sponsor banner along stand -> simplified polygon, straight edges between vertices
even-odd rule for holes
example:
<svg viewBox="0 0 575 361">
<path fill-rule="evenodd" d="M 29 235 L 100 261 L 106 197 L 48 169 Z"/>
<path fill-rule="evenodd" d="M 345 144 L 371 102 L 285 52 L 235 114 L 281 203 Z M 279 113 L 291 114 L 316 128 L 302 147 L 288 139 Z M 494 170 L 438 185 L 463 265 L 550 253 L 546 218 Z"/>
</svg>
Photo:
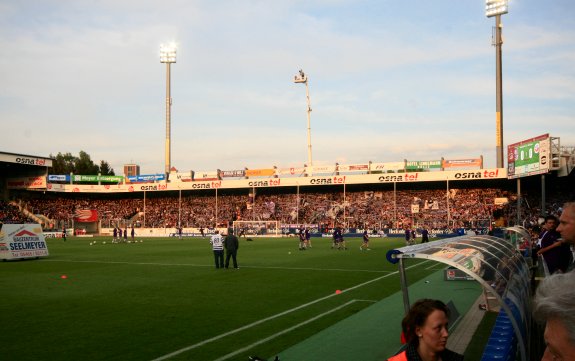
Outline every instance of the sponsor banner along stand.
<svg viewBox="0 0 575 361">
<path fill-rule="evenodd" d="M 0 230 L 0 259 L 6 260 L 15 259 L 34 258 L 49 256 L 47 244 L 44 237 L 40 224 L 2 224 Z"/>
</svg>

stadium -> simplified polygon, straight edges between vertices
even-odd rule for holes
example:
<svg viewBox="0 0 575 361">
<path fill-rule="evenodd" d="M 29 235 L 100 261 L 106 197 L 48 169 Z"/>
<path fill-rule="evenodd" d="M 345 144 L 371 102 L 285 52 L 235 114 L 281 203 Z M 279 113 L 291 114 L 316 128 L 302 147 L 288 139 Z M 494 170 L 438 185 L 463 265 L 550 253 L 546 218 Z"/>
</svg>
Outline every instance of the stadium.
<svg viewBox="0 0 575 361">
<path fill-rule="evenodd" d="M 562 0 L 544 7 L 530 0 L 513 3 L 516 16 L 506 16 L 509 39 L 505 88 L 502 81 L 502 16 L 508 12 L 508 1 L 487 0 L 485 5 L 468 2 L 289 1 L 285 2 L 95 2 L 3 3 L 3 91 L 0 110 L 6 129 L 0 156 L 0 248 L 4 338 L 1 360 L 185 360 L 252 361 L 501 360 L 561 359 L 555 341 L 571 347 L 564 360 L 575 355 L 572 319 L 575 233 L 560 231 L 575 224 L 575 149 L 573 145 L 572 38 L 571 4 Z M 86 152 L 45 155 L 55 147 L 77 151 L 84 147 L 124 166 L 122 174 L 115 174 L 106 159 L 96 166 Z M 292 79 L 285 71 L 300 62 L 313 73 L 315 163 L 312 156 L 309 74 L 300 69 Z M 307 161 L 302 162 L 303 134 L 296 119 L 303 121 L 303 89 L 307 122 Z M 150 55 L 151 42 L 177 34 L 182 43 L 170 42 L 160 45 L 160 57 Z M 175 156 L 172 164 L 172 65 L 177 75 L 174 79 Z M 506 139 L 517 143 L 503 145 L 503 91 L 511 95 L 506 103 Z M 495 163 L 488 145 L 495 117 Z M 496 21 L 488 45 L 485 19 Z M 495 50 L 495 90 L 492 77 L 492 45 Z M 559 307 L 551 301 L 561 297 L 568 306 Z"/>
<path fill-rule="evenodd" d="M 51 175 L 51 158 L 2 152 L 2 238 L 7 237 L 9 224 L 39 224 L 48 249 L 24 249 L 18 258 L 3 263 L 6 313 L 3 321 L 11 335 L 34 331 L 32 335 L 16 338 L 3 350 L 8 359 L 135 359 L 244 360 L 255 357 L 300 360 L 339 359 L 372 360 L 385 358 L 400 350 L 401 287 L 413 297 L 443 299 L 456 312 L 451 346 L 471 359 L 479 359 L 489 351 L 490 333 L 504 309 L 487 289 L 464 272 L 476 272 L 482 281 L 484 254 L 466 249 L 445 253 L 445 247 L 423 260 L 410 259 L 399 271 L 388 252 L 405 246 L 405 229 L 413 230 L 414 237 L 407 247 L 418 247 L 423 229 L 429 230 L 433 245 L 476 235 L 496 235 L 508 239 L 510 228 L 528 229 L 539 224 L 541 215 L 558 213 L 563 202 L 573 196 L 573 154 L 571 148 L 558 148 L 559 152 L 549 155 L 557 164 L 535 174 L 509 178 L 508 168 L 482 169 L 476 159 L 453 162 L 449 160 L 341 165 L 293 177 L 293 170 L 272 169 L 217 171 L 207 177 L 173 172 L 160 179 L 148 176 L 101 178 L 95 175 Z M 208 241 L 215 231 L 240 234 L 239 271 L 215 271 Z M 542 346 L 526 338 L 505 350 L 521 360 L 542 352 Z M 311 242 L 304 253 L 297 250 L 297 236 L 303 227 L 311 232 Z M 335 229 L 342 229 L 347 248 L 333 250 L 332 239 Z M 370 252 L 359 247 L 364 230 L 370 237 Z M 463 273 L 454 267 L 459 256 L 468 263 Z M 124 242 L 115 243 L 116 229 L 124 230 Z M 521 242 L 516 238 L 509 252 L 518 252 Z M 533 339 L 538 335 L 536 327 L 529 325 Z M 8 248 L 3 247 L 3 258 L 10 260 Z"/>
</svg>

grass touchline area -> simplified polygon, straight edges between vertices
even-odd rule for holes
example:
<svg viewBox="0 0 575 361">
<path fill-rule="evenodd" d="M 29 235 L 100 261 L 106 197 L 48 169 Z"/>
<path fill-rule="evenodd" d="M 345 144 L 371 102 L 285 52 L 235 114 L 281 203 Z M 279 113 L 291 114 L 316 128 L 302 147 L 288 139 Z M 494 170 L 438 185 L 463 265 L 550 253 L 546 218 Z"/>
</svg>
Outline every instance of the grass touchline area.
<svg viewBox="0 0 575 361">
<path fill-rule="evenodd" d="M 374 238 L 370 243 L 371 252 L 359 252 L 360 238 L 347 239 L 349 250 L 333 250 L 329 239 L 314 239 L 314 247 L 304 252 L 297 252 L 298 242 L 292 238 L 260 238 L 255 242 L 241 241 L 238 257 L 240 270 L 216 269 L 208 238 L 155 238 L 133 244 L 102 244 L 110 237 L 69 237 L 66 242 L 60 239 L 48 239 L 49 256 L 38 260 L 1 262 L 0 267 L 4 311 L 0 317 L 5 334 L 28 336 L 13 338 L 3 345 L 3 358 L 23 360 L 149 360 L 169 356 L 171 360 L 211 360 L 220 359 L 245 361 L 250 354 L 266 356 L 276 355 L 399 291 L 400 287 L 397 266 L 387 262 L 385 255 L 388 249 L 402 246 L 403 239 Z M 410 265 L 409 280 L 415 282 L 431 273 L 423 267 L 428 261 L 417 261 Z"/>
<path fill-rule="evenodd" d="M 355 269 L 327 269 L 304 267 L 283 267 L 261 266 L 242 266 L 242 268 L 263 269 L 293 270 L 304 270 L 319 271 L 352 272 L 384 273 L 392 273 L 392 271 L 379 271 L 375 270 Z M 145 262 L 147 263 L 135 262 L 113 262 L 109 261 L 87 260 L 80 261 L 72 260 L 54 260 L 46 259 L 45 262 L 67 262 L 90 263 L 113 264 L 121 264 L 144 265 L 171 266 L 178 266 L 201 267 L 213 267 L 213 265 L 185 264 L 161 263 L 153 263 Z"/>
</svg>

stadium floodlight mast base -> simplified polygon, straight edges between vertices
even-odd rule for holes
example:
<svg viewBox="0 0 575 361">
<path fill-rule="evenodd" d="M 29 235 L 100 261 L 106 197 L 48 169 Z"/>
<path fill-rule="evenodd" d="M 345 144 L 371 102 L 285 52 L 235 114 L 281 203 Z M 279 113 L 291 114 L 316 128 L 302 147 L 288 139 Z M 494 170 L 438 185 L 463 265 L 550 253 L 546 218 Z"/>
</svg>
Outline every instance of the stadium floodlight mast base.
<svg viewBox="0 0 575 361">
<path fill-rule="evenodd" d="M 294 75 L 294 83 L 304 83 L 306 87 L 307 109 L 307 132 L 308 154 L 308 162 L 306 166 L 306 173 L 311 176 L 313 172 L 312 153 L 311 137 L 310 116 L 312 109 L 311 109 L 309 93 L 308 79 L 306 74 L 300 69 L 298 74 Z"/>
<path fill-rule="evenodd" d="M 496 47 L 496 160 L 497 168 L 504 168 L 503 143 L 503 114 L 502 105 L 503 101 L 502 92 L 502 32 L 501 15 L 508 13 L 508 0 L 486 0 L 486 17 L 495 17 L 496 23 L 492 44 Z"/>
<path fill-rule="evenodd" d="M 160 45 L 160 62 L 166 64 L 166 128 L 165 151 L 165 168 L 166 178 L 168 179 L 171 167 L 171 109 L 172 101 L 170 92 L 171 86 L 171 71 L 170 65 L 176 62 L 177 45 L 173 42 Z"/>
</svg>

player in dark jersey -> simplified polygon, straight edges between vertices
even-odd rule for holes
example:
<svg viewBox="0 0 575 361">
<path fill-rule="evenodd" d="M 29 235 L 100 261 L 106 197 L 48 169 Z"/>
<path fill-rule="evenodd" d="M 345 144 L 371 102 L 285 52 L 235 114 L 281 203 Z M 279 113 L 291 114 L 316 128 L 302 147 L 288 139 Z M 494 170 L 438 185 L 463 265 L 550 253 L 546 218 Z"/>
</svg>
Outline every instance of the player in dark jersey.
<svg viewBox="0 0 575 361">
<path fill-rule="evenodd" d="M 363 239 L 362 244 L 360 247 L 360 251 L 361 251 L 365 250 L 363 249 L 370 250 L 369 245 L 369 238 L 368 231 L 366 230 L 364 230 L 363 235 Z"/>
<path fill-rule="evenodd" d="M 299 234 L 299 250 L 306 250 L 306 246 L 305 231 L 303 225 L 301 225 L 298 232 Z"/>
</svg>

